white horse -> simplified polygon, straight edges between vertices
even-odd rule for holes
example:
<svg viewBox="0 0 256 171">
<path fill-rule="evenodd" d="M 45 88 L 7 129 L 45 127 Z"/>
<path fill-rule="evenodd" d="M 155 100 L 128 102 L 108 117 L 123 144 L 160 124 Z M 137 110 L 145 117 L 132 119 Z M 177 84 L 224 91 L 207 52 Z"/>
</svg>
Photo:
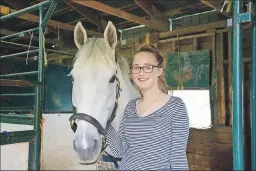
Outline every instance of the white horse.
<svg viewBox="0 0 256 171">
<path fill-rule="evenodd" d="M 76 108 L 76 112 L 80 114 L 80 115 L 71 119 L 75 121 L 77 128 L 74 135 L 73 147 L 78 157 L 79 163 L 84 164 L 94 163 L 99 157 L 102 146 L 102 137 L 107 125 L 107 122 L 114 110 L 116 99 L 116 93 L 119 89 L 119 82 L 121 87 L 120 98 L 118 95 L 118 105 L 115 118 L 111 123 L 112 127 L 114 127 L 115 131 L 118 131 L 125 107 L 129 101 L 140 96 L 139 92 L 135 88 L 130 81 L 129 76 L 129 68 L 127 62 L 116 52 L 117 38 L 116 27 L 109 21 L 104 32 L 104 38 L 88 38 L 86 31 L 80 22 L 77 23 L 74 30 L 74 40 L 77 47 L 78 51 L 74 60 L 73 68 L 70 74 L 73 82 L 72 99 L 73 106 Z M 105 151 L 112 155 L 114 155 L 108 147 Z"/>
</svg>

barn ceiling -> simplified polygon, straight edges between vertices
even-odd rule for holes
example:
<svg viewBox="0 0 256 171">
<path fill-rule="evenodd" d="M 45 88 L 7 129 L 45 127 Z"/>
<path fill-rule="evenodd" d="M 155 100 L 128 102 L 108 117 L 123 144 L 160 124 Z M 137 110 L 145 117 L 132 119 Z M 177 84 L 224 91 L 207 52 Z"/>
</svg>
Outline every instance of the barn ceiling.
<svg viewBox="0 0 256 171">
<path fill-rule="evenodd" d="M 89 36 L 101 36 L 108 21 L 112 21 L 117 29 L 125 29 L 140 25 L 144 25 L 159 32 L 169 31 L 169 18 L 179 17 L 185 15 L 208 11 L 215 9 L 219 10 L 222 6 L 224 0 L 89 0 L 63 0 L 56 8 L 48 23 L 45 38 L 46 36 L 46 44 L 47 48 L 53 48 L 53 46 L 57 44 L 63 48 L 71 46 L 74 46 L 73 39 L 73 33 L 74 27 L 78 21 L 81 21 Z M 23 15 L 6 22 L 1 23 L 1 36 L 9 35 L 10 34 L 37 27 L 38 15 L 38 11 L 32 13 Z M 38 3 L 44 0 L 0 0 L 1 10 L 0 9 L 1 16 L 6 15 L 5 11 L 13 12 Z M 20 43 L 29 44 L 31 37 L 28 33 L 22 36 L 11 40 Z M 33 35 L 33 39 L 38 39 L 37 35 Z M 7 48 L 12 48 L 12 46 L 2 45 Z"/>
</svg>

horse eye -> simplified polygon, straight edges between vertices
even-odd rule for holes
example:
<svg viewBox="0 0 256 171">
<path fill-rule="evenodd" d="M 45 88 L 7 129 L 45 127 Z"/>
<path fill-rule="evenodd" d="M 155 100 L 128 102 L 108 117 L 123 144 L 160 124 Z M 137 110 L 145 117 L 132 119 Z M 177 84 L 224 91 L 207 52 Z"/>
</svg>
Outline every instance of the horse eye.
<svg viewBox="0 0 256 171">
<path fill-rule="evenodd" d="M 114 83 L 116 76 L 114 76 L 116 75 L 112 76 L 109 82 L 112 83 Z"/>
</svg>

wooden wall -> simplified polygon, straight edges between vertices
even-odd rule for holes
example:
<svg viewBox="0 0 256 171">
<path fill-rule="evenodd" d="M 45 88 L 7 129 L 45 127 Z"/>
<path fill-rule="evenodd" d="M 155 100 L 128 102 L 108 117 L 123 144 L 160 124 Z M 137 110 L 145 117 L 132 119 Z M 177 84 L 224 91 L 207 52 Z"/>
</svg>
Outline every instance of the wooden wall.
<svg viewBox="0 0 256 171">
<path fill-rule="evenodd" d="M 225 28 L 221 29 L 211 29 L 201 33 L 192 34 L 180 37 L 173 37 L 168 39 L 158 40 L 156 43 L 166 58 L 168 52 L 180 50 L 180 52 L 206 49 L 210 50 L 212 59 L 213 69 L 216 69 L 217 73 L 217 95 L 214 104 L 214 119 L 212 122 L 213 127 L 209 129 L 203 130 L 191 128 L 190 133 L 189 141 L 187 149 L 187 153 L 189 164 L 191 170 L 232 170 L 233 165 L 232 156 L 233 153 L 232 148 L 232 89 L 232 65 L 230 65 L 232 61 L 232 38 L 232 32 L 231 28 Z M 245 27 L 244 32 L 244 48 L 243 59 L 246 72 L 244 69 L 244 84 L 245 96 L 244 100 L 245 122 L 246 124 L 244 129 L 246 130 L 244 137 L 245 143 L 245 168 L 248 169 L 248 165 L 250 165 L 250 157 L 248 151 L 250 150 L 249 145 L 250 133 L 248 128 L 249 120 L 249 102 L 248 104 L 249 96 L 248 88 L 249 82 L 249 67 L 251 50 L 250 41 L 250 29 Z M 130 59 L 134 54 L 139 45 L 145 43 L 143 39 L 134 39 L 126 40 L 123 45 L 119 45 L 120 53 Z"/>
</svg>

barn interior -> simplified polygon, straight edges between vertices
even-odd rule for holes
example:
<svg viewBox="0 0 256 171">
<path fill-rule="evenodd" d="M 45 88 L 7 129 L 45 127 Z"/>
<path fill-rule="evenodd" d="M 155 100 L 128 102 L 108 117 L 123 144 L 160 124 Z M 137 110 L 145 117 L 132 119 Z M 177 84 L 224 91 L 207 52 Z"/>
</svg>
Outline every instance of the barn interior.
<svg viewBox="0 0 256 171">
<path fill-rule="evenodd" d="M 143 44 L 153 43 L 160 49 L 167 61 L 166 77 L 170 92 L 185 90 L 195 91 L 204 90 L 209 93 L 210 120 L 209 127 L 205 128 L 191 127 L 187 151 L 189 166 L 190 170 L 233 170 L 233 139 L 232 134 L 233 130 L 232 81 L 233 66 L 232 35 L 233 26 L 232 21 L 233 4 L 225 0 L 146 0 L 126 0 L 122 1 L 100 0 L 86 1 L 64 0 L 59 2 L 49 19 L 44 34 L 44 50 L 46 54 L 44 61 L 44 80 L 43 107 L 43 113 L 58 113 L 63 114 L 72 112 L 71 93 L 72 84 L 69 78 L 65 77 L 72 68 L 72 63 L 77 51 L 74 41 L 74 27 L 80 21 L 90 37 L 103 37 L 104 30 L 109 20 L 113 23 L 118 31 L 118 52 L 129 61 Z M 1 21 L 1 47 L 0 51 L 1 57 L 0 78 L 1 94 L 0 98 L 1 106 L 1 123 L 34 124 L 34 118 L 22 115 L 34 111 L 34 87 L 30 84 L 38 80 L 32 73 L 28 74 L 12 75 L 14 73 L 22 73 L 37 70 L 38 64 L 37 48 L 41 38 L 38 32 L 29 29 L 37 28 L 39 21 L 39 10 L 22 14 L 5 21 Z M 249 20 L 241 23 L 242 47 L 242 94 L 243 132 L 244 170 L 252 170 L 252 140 L 251 122 L 256 122 L 251 120 L 252 51 L 256 48 L 252 46 L 252 24 Z M 1 0 L 0 5 L 1 17 L 6 15 L 43 2 L 43 0 Z M 176 77 L 173 72 L 181 73 L 177 63 L 185 63 L 185 56 L 189 60 L 192 70 L 187 71 L 183 70 L 180 76 Z M 251 1 L 243 1 L 241 8 L 245 13 L 253 11 Z M 1 133 L 1 145 L 6 143 L 6 138 Z M 199 113 L 197 120 L 205 113 Z M 23 133 L 14 136 L 24 137 Z M 58 166 L 44 167 L 50 169 Z M 16 113 L 10 117 L 10 112 Z M 14 56 L 7 56 L 11 54 L 17 54 Z M 13 95 L 15 91 L 18 95 Z"/>
</svg>

